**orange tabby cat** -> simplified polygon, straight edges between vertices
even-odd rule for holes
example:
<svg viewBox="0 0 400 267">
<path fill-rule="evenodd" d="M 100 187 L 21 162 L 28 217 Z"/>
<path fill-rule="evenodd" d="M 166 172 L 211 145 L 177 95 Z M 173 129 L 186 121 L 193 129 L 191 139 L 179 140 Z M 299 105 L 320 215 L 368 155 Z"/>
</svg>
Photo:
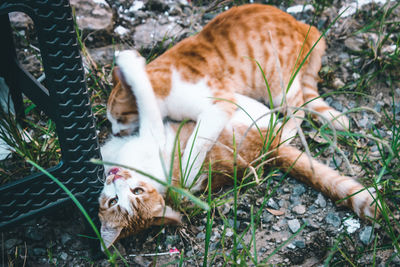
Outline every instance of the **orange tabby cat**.
<svg viewBox="0 0 400 267">
<path fill-rule="evenodd" d="M 101 234 L 107 247 L 120 238 L 136 233 L 152 225 L 180 223 L 180 214 L 165 204 L 166 187 L 142 174 L 141 170 L 167 183 L 166 173 L 170 172 L 169 168 L 175 139 L 179 124 L 168 122 L 164 124 L 153 93 L 141 95 L 137 93 L 136 98 L 142 104 L 138 106 L 140 127 L 138 135 L 121 138 L 113 137 L 101 148 L 102 156 L 105 161 L 126 165 L 135 168 L 140 171 L 127 170 L 120 168 L 105 166 L 107 176 L 105 184 L 99 199 L 100 204 L 99 213 L 101 224 Z M 217 143 L 211 145 L 211 150 L 206 154 L 205 169 L 191 189 L 193 191 L 203 190 L 206 186 L 208 181 L 208 162 L 212 163 L 213 172 L 211 185 L 214 190 L 232 182 L 233 166 L 233 133 L 237 144 L 237 166 L 240 177 L 249 164 L 258 158 L 265 144 L 264 139 L 270 140 L 269 156 L 272 160 L 269 165 L 275 166 L 308 184 L 335 200 L 348 198 L 341 203 L 353 209 L 359 217 L 373 216 L 379 213 L 374 202 L 375 194 L 369 190 L 365 190 L 361 184 L 349 177 L 341 175 L 327 166 L 309 158 L 295 147 L 286 144 L 280 145 L 280 135 L 275 134 L 270 125 L 269 109 L 258 101 L 241 95 L 235 95 L 237 102 L 245 111 L 240 109 L 236 110 L 219 137 Z M 189 123 L 184 125 L 180 133 L 180 144 L 183 150 L 187 145 L 191 135 L 195 128 L 195 123 Z M 179 186 L 180 169 L 178 155 L 175 153 L 172 185 Z M 253 125 L 256 120 L 258 128 Z M 280 129 L 278 124 L 274 129 Z"/>
<path fill-rule="evenodd" d="M 294 71 L 306 57 L 306 56 L 321 35 L 316 28 L 295 20 L 292 16 L 272 6 L 253 4 L 233 8 L 219 15 L 206 25 L 201 32 L 180 42 L 146 66 L 145 61 L 135 50 L 119 52 L 115 74 L 123 81 L 114 88 L 110 96 L 107 107 L 107 115 L 112 125 L 113 134 L 129 134 L 137 126 L 137 112 L 133 95 L 128 96 L 133 89 L 138 95 L 153 90 L 162 116 L 177 120 L 190 119 L 196 121 L 197 132 L 192 133 L 188 142 L 194 144 L 192 149 L 184 154 L 182 160 L 185 166 L 190 166 L 191 171 L 188 180 L 188 185 L 193 183 L 212 144 L 206 140 L 216 140 L 236 109 L 236 101 L 235 92 L 267 103 L 270 92 L 274 107 L 283 105 L 288 114 L 295 113 L 296 118 L 287 122 L 282 133 L 282 140 L 287 140 L 294 136 L 304 114 L 302 110 L 292 109 L 304 105 L 332 120 L 334 126 L 339 130 L 348 126 L 348 119 L 322 100 L 317 92 L 318 72 L 321 66 L 321 58 L 325 49 L 325 43 L 323 39 L 318 42 L 287 90 Z M 267 91 L 263 75 L 255 61 L 259 64 L 265 74 L 271 91 Z M 196 134 L 205 138 L 196 140 Z M 137 106 L 143 105 L 136 98 Z"/>
</svg>

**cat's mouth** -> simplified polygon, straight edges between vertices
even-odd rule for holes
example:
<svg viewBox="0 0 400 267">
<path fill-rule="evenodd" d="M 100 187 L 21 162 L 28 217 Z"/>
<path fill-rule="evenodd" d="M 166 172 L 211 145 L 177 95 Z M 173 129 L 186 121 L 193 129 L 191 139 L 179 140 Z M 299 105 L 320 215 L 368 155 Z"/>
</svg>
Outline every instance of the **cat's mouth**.
<svg viewBox="0 0 400 267">
<path fill-rule="evenodd" d="M 125 179 L 127 178 L 120 174 L 124 174 L 123 170 L 121 168 L 117 167 L 112 167 L 114 168 L 111 168 L 108 172 L 107 176 L 111 178 L 111 182 L 115 182 L 118 179 L 123 178 L 121 179 Z M 112 177 L 112 178 L 110 177 L 111 175 Z"/>
</svg>

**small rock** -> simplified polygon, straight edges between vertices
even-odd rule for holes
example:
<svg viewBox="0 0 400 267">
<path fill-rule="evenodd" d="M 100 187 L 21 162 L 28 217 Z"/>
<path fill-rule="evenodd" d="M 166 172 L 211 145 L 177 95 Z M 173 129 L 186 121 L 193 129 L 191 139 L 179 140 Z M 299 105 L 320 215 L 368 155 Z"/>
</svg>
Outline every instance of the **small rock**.
<svg viewBox="0 0 400 267">
<path fill-rule="evenodd" d="M 10 12 L 9 14 L 9 18 L 12 25 L 14 27 L 18 29 L 22 28 L 24 29 L 29 27 L 29 24 L 33 25 L 33 22 L 29 16 L 24 13 L 20 12 Z"/>
<path fill-rule="evenodd" d="M 357 73 L 353 73 L 352 76 L 353 79 L 356 80 L 360 79 L 361 75 Z"/>
<path fill-rule="evenodd" d="M 32 227 L 28 227 L 26 231 L 26 236 L 31 239 L 35 241 L 39 241 L 43 240 L 44 236 L 43 232 L 36 229 Z"/>
<path fill-rule="evenodd" d="M 337 78 L 335 78 L 333 82 L 333 84 L 334 88 L 338 89 L 344 87 L 345 85 L 345 84 L 341 79 Z"/>
<path fill-rule="evenodd" d="M 399 253 L 394 252 L 391 257 L 392 257 L 392 259 L 391 263 L 395 266 L 400 266 L 400 257 Z"/>
<path fill-rule="evenodd" d="M 289 243 L 291 244 L 287 245 L 287 248 L 291 249 L 295 249 L 296 247 L 293 243 Z"/>
<path fill-rule="evenodd" d="M 324 197 L 320 192 L 317 197 L 317 201 L 316 199 L 315 204 L 316 204 L 322 208 L 326 207 L 326 201 Z"/>
<path fill-rule="evenodd" d="M 265 211 L 264 210 L 262 217 L 262 222 L 264 223 L 268 223 L 272 221 L 274 217 L 273 215 Z"/>
<path fill-rule="evenodd" d="M 201 241 L 201 240 L 205 240 L 206 234 L 203 232 L 201 232 L 197 234 L 196 238 Z"/>
<path fill-rule="evenodd" d="M 362 128 L 368 128 L 369 121 L 367 117 L 363 117 L 362 119 L 358 121 L 359 126 Z"/>
<path fill-rule="evenodd" d="M 64 246 L 68 244 L 67 243 L 71 240 L 72 240 L 71 236 L 67 233 L 63 233 L 61 236 L 61 242 Z"/>
<path fill-rule="evenodd" d="M 33 254 L 36 256 L 42 256 L 47 254 L 47 251 L 43 248 L 33 248 Z"/>
<path fill-rule="evenodd" d="M 232 237 L 234 234 L 234 232 L 230 229 L 228 229 L 225 234 L 226 237 Z"/>
<path fill-rule="evenodd" d="M 343 223 L 346 228 L 347 233 L 351 234 L 352 233 L 353 233 L 360 228 L 360 223 L 358 219 L 352 218 L 346 219 Z"/>
<path fill-rule="evenodd" d="M 281 231 L 281 228 L 275 224 L 272 226 L 272 229 L 278 232 Z"/>
<path fill-rule="evenodd" d="M 306 211 L 306 207 L 303 205 L 298 205 L 294 207 L 293 206 L 292 211 L 295 212 L 297 214 L 301 215 L 305 213 Z"/>
<path fill-rule="evenodd" d="M 320 227 L 314 220 L 306 218 L 301 219 L 303 220 L 303 223 L 306 223 L 308 228 L 313 229 L 311 230 L 316 230 L 320 228 Z"/>
<path fill-rule="evenodd" d="M 306 244 L 305 246 L 305 241 L 303 240 L 294 240 L 292 244 L 297 247 L 300 248 L 305 248 Z"/>
<path fill-rule="evenodd" d="M 342 106 L 341 102 L 337 101 L 333 101 L 331 104 L 332 107 L 339 111 L 342 111 L 343 109 L 343 104 Z"/>
<path fill-rule="evenodd" d="M 13 248 L 19 244 L 23 243 L 22 242 L 21 240 L 15 239 L 9 239 L 5 241 L 4 244 L 5 248 L 8 250 L 12 248 Z"/>
<path fill-rule="evenodd" d="M 111 28 L 113 23 L 113 17 L 111 8 L 107 5 L 102 4 L 95 1 L 87 0 L 70 0 L 71 5 L 75 7 L 77 23 L 80 29 L 92 32 L 93 31 L 106 30 Z"/>
<path fill-rule="evenodd" d="M 309 208 L 308 206 L 308 211 L 313 214 L 320 212 L 320 209 L 314 204 L 312 204 Z"/>
<path fill-rule="evenodd" d="M 325 219 L 328 224 L 330 224 L 335 227 L 339 227 L 341 224 L 341 220 L 337 214 L 332 212 L 329 212 Z"/>
<path fill-rule="evenodd" d="M 148 19 L 145 23 L 140 25 L 136 27 L 135 32 L 133 38 L 135 41 L 135 46 L 137 50 L 142 48 L 147 49 L 151 49 L 158 43 L 162 42 L 165 47 L 171 43 L 171 38 L 177 39 L 185 33 L 182 27 L 178 24 L 174 22 L 168 23 L 169 24 L 160 25 L 158 21 L 154 19 Z"/>
<path fill-rule="evenodd" d="M 120 25 L 118 26 L 114 29 L 114 32 L 121 36 L 122 36 L 126 35 L 129 31 L 128 29 Z"/>
<path fill-rule="evenodd" d="M 367 245 L 371 243 L 374 239 L 373 228 L 371 226 L 367 226 L 360 232 L 359 237 L 361 242 L 365 245 Z"/>
<path fill-rule="evenodd" d="M 211 237 L 210 240 L 211 242 L 215 242 L 219 240 L 221 236 L 221 234 L 219 232 L 215 231 Z"/>
<path fill-rule="evenodd" d="M 288 223 L 288 225 L 290 229 L 292 232 L 293 233 L 294 233 L 300 229 L 300 223 L 298 219 L 292 219 L 294 220 L 289 220 Z"/>
<path fill-rule="evenodd" d="M 301 196 L 306 190 L 304 186 L 305 185 L 298 184 L 300 185 L 296 185 L 293 189 L 293 195 L 296 196 Z"/>
<path fill-rule="evenodd" d="M 281 199 L 278 201 L 278 205 L 282 208 L 287 208 L 288 206 L 288 202 L 286 201 L 287 200 Z"/>
<path fill-rule="evenodd" d="M 279 210 L 280 208 L 278 204 L 277 204 L 273 198 L 270 198 L 267 203 L 268 206 L 274 209 Z"/>
<path fill-rule="evenodd" d="M 261 247 L 259 250 L 259 252 L 264 253 L 268 250 L 267 249 L 266 247 Z"/>
<path fill-rule="evenodd" d="M 295 206 L 300 204 L 302 203 L 302 199 L 298 196 L 296 196 L 293 194 L 291 194 L 289 198 L 292 204 L 293 205 Z"/>
<path fill-rule="evenodd" d="M 60 257 L 62 260 L 66 261 L 68 258 L 68 254 L 64 252 L 61 252 Z"/>
</svg>

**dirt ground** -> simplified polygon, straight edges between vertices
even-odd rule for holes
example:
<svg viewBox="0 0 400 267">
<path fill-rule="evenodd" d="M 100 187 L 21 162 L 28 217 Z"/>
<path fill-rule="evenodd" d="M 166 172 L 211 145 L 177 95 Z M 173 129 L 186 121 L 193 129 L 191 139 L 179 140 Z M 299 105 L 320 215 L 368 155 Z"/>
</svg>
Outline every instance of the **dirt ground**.
<svg viewBox="0 0 400 267">
<path fill-rule="evenodd" d="M 377 228 L 369 239 L 372 228 L 370 223 L 359 219 L 348 209 L 336 205 L 320 193 L 290 177 L 281 180 L 282 174 L 278 174 L 269 183 L 278 187 L 267 204 L 268 210 L 280 210 L 283 215 L 275 215 L 266 209 L 262 211 L 260 224 L 256 231 L 256 246 L 260 263 L 282 245 L 278 252 L 267 261 L 273 265 L 296 266 L 322 266 L 328 257 L 332 257 L 331 264 L 340 266 L 351 265 L 338 253 L 331 255 L 332 248 L 345 248 L 347 255 L 360 266 L 372 266 L 373 261 L 380 267 L 390 261 L 390 266 L 400 266 L 400 258 L 392 248 L 380 249 L 375 260 L 372 256 L 373 242 L 381 246 L 390 243 L 388 236 Z M 365 74 L 379 71 L 386 59 L 382 56 L 382 65 L 370 65 L 371 59 L 364 51 L 373 51 L 372 45 L 379 37 L 377 33 L 358 31 L 370 23 L 382 5 L 373 3 L 365 5 L 359 4 L 355 13 L 339 18 L 326 33 L 328 47 L 321 72 L 320 92 L 329 104 L 338 110 L 345 112 L 358 107 L 367 107 L 373 111 L 365 109 L 349 113 L 353 132 L 369 135 L 377 131 L 383 140 L 390 142 L 392 130 L 387 127 L 385 112 L 393 111 L 397 116 L 396 121 L 400 124 L 400 79 L 388 81 L 385 73 L 394 71 L 399 75 L 399 70 L 387 69 L 370 81 Z M 93 18 L 97 24 L 91 26 L 79 21 L 90 58 L 83 59 L 87 67 L 92 64 L 91 60 L 106 73 L 110 70 L 114 49 L 134 47 L 146 54 L 157 54 L 156 48 L 162 51 L 172 44 L 198 31 L 211 19 L 225 8 L 214 7 L 213 1 L 202 1 L 201 5 L 196 2 L 159 0 L 155 1 L 93 1 L 72 1 L 81 18 Z M 84 220 L 75 207 L 61 207 L 49 215 L 40 217 L 1 233 L 2 266 L 22 266 L 26 259 L 26 266 L 109 266 L 106 258 L 93 258 L 86 237 L 80 236 L 84 231 Z M 148 266 L 154 264 L 158 266 L 168 263 L 177 266 L 178 254 L 154 257 L 145 255 L 158 252 L 167 252 L 176 247 L 182 254 L 185 266 L 202 266 L 202 253 L 204 249 L 206 214 L 201 213 L 189 220 L 185 218 L 182 227 L 152 228 L 136 236 L 125 239 L 118 243 L 117 248 L 131 266 Z M 357 137 L 357 146 L 340 143 L 340 147 L 349 160 L 360 181 L 369 184 L 374 169 L 379 168 L 379 146 L 369 138 Z M 289 11 L 298 19 L 317 26 L 323 32 L 346 5 L 352 7 L 354 0 L 334 1 L 322 11 L 303 7 L 304 1 L 276 1 L 281 9 Z M 223 266 L 225 254 L 233 248 L 232 231 L 224 227 L 223 215 L 229 216 L 233 211 L 231 201 L 216 209 L 210 244 L 210 253 L 217 252 L 212 266 Z M 29 47 L 21 42 L 21 35 L 30 41 L 31 45 L 36 46 L 34 36 L 30 36 L 32 24 L 24 18 L 13 17 L 16 33 L 15 39 L 19 44 L 18 58 L 35 77 L 40 77 L 43 71 L 40 62 Z M 240 196 L 237 214 L 239 232 L 244 231 L 250 223 L 250 204 L 254 206 L 255 213 L 260 207 L 268 186 L 264 184 L 256 188 L 251 188 Z M 319 160 L 347 174 L 345 161 L 338 152 L 330 151 L 319 152 L 324 143 L 319 136 L 307 138 Z M 389 52 L 399 40 L 399 31 L 392 33 L 381 49 Z M 395 20 L 400 17 L 400 6 L 393 11 L 390 19 Z M 98 128 L 102 136 L 107 134 L 107 123 Z M 304 132 L 314 132 L 309 123 L 303 123 Z M 94 104 L 105 106 L 105 99 L 94 98 Z M 355 155 L 370 160 L 360 165 Z M 305 224 L 303 230 L 292 239 L 292 234 Z M 244 238 L 244 244 L 248 243 L 251 237 L 250 231 Z M 105 121 L 104 113 L 97 116 L 98 122 Z M 244 246 L 238 245 L 239 252 Z M 294 7 L 301 8 L 298 13 Z M 94 82 L 88 79 L 88 85 Z M 386 180 L 392 177 L 382 176 Z"/>
</svg>

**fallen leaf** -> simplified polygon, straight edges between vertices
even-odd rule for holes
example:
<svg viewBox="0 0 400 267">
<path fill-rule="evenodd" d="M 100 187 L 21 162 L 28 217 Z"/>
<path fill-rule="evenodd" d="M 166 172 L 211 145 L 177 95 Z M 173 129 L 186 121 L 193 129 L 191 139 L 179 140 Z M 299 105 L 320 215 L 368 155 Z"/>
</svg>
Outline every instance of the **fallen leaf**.
<svg viewBox="0 0 400 267">
<path fill-rule="evenodd" d="M 280 210 L 270 209 L 271 208 L 267 208 L 266 207 L 267 211 L 276 216 L 280 216 L 285 214 L 285 212 Z"/>
</svg>

